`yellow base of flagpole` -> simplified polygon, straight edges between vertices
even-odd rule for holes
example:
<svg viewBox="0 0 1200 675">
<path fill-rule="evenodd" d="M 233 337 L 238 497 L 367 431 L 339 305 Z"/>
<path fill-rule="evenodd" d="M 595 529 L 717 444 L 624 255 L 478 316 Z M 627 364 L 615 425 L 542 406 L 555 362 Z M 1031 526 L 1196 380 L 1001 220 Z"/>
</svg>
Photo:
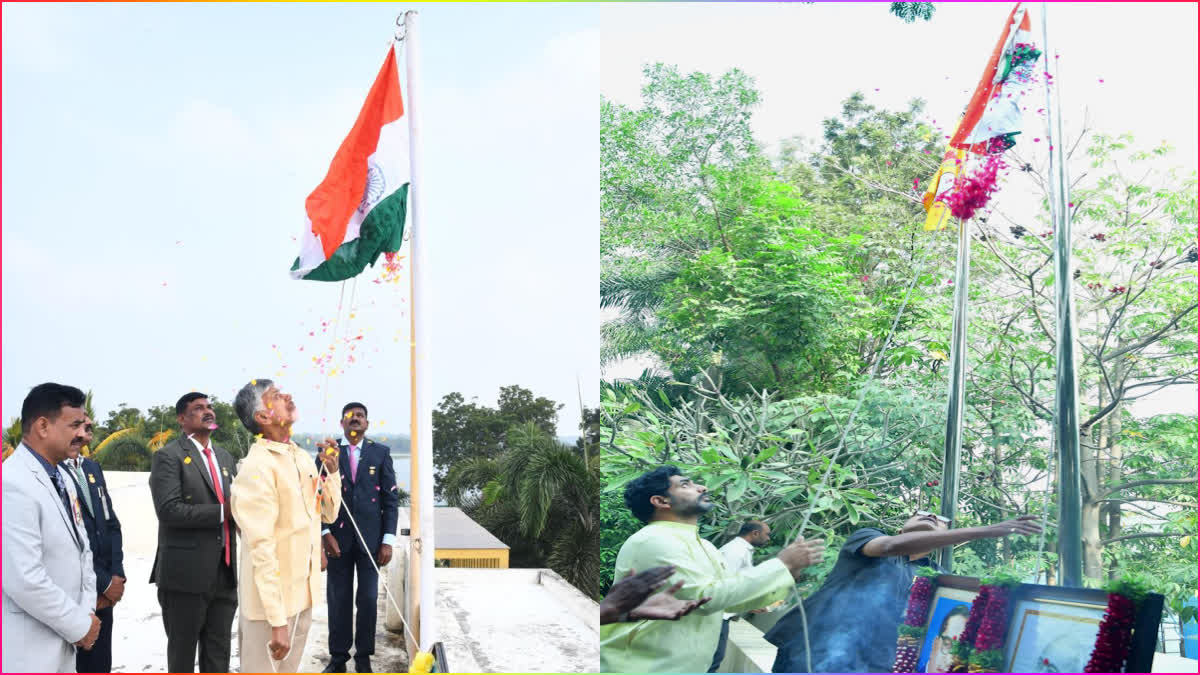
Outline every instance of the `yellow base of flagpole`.
<svg viewBox="0 0 1200 675">
<path fill-rule="evenodd" d="M 433 664 L 433 653 L 421 651 L 416 654 L 408 672 L 411 674 L 422 674 L 431 673 Z"/>
</svg>

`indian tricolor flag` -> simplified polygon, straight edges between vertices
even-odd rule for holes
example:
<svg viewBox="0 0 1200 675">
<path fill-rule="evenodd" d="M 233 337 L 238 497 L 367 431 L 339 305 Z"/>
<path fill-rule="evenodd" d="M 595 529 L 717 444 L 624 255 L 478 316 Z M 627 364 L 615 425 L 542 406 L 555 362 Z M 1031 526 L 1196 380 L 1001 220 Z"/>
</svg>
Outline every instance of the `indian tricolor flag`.
<svg viewBox="0 0 1200 675">
<path fill-rule="evenodd" d="M 305 203 L 306 217 L 300 254 L 291 268 L 292 278 L 324 281 L 340 281 L 359 275 L 367 265 L 373 265 L 381 254 L 397 252 L 402 245 L 410 180 L 409 139 L 394 50 L 390 49 L 353 127 L 339 148 L 324 179 L 308 197 Z"/>
<path fill-rule="evenodd" d="M 1034 47 L 1029 13 L 1023 3 L 1016 3 L 995 46 L 979 82 L 949 145 L 954 148 L 985 155 L 1009 147 L 1021 129 L 1021 96 L 1029 89 L 1034 76 L 1033 70 L 1041 53 Z"/>
</svg>

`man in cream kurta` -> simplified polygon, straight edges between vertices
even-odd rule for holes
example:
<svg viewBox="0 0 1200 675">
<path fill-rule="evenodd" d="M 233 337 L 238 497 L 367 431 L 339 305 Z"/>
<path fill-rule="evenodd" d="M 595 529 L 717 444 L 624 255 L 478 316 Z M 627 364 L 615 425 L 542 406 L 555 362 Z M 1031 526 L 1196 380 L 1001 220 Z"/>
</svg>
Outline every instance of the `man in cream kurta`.
<svg viewBox="0 0 1200 675">
<path fill-rule="evenodd" d="M 699 536 L 698 518 L 713 507 L 705 488 L 680 475 L 676 467 L 664 466 L 642 475 L 626 486 L 625 501 L 635 516 L 648 524 L 628 539 L 617 556 L 615 578 L 623 578 L 630 570 L 641 571 L 662 565 L 675 565 L 677 575 L 667 583 L 685 582 L 676 595 L 684 599 L 712 598 L 692 613 L 676 621 L 628 621 L 601 626 L 601 671 L 629 673 L 678 672 L 705 672 L 709 667 L 721 633 L 722 613 L 754 610 L 785 598 L 804 568 L 822 561 L 823 542 L 798 540 L 782 550 L 777 557 L 732 575 L 727 569 L 722 556 L 714 545 Z"/>
<path fill-rule="evenodd" d="M 333 521 L 340 508 L 341 488 L 335 449 L 330 456 L 335 470 L 319 474 L 310 456 L 290 440 L 290 429 L 296 413 L 291 397 L 279 391 L 270 380 L 254 380 L 235 398 L 235 409 L 251 431 L 261 435 L 249 449 L 231 488 L 231 509 L 242 535 L 239 636 L 241 672 L 297 672 L 311 622 L 311 607 L 318 596 L 321 568 L 320 532 L 322 519 Z"/>
</svg>

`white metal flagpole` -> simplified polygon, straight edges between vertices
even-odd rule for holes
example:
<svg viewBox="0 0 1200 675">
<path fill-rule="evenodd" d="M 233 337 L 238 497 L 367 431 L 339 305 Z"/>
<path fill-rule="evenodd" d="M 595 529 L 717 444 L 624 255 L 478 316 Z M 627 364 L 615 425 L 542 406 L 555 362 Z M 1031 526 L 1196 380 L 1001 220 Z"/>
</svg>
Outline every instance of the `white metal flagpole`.
<svg viewBox="0 0 1200 675">
<path fill-rule="evenodd" d="M 431 287 L 424 229 L 421 162 L 422 158 L 420 62 L 418 15 L 416 11 L 409 11 L 404 14 L 405 36 L 405 59 L 407 82 L 407 114 L 409 123 L 411 180 L 409 196 L 411 219 L 411 253 L 413 342 L 415 346 L 411 366 L 415 376 L 414 396 L 413 449 L 418 477 L 412 497 L 417 505 L 418 519 L 415 543 L 419 552 L 419 589 L 410 589 L 419 591 L 419 613 L 417 619 L 417 632 L 421 651 L 431 651 L 438 637 L 436 620 L 434 562 L 435 549 L 432 446 L 431 339 L 430 307 Z"/>
</svg>

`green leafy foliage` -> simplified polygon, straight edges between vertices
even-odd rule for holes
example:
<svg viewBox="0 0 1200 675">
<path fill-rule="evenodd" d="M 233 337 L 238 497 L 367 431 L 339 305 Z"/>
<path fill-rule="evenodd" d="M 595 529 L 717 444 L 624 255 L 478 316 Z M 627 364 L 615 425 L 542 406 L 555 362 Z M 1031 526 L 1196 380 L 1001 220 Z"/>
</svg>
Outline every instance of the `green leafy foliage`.
<svg viewBox="0 0 1200 675">
<path fill-rule="evenodd" d="M 129 435 L 114 439 L 92 458 L 106 471 L 149 471 L 152 453 L 145 439 L 137 435 Z"/>
<path fill-rule="evenodd" d="M 437 477 L 436 492 L 442 495 L 443 481 L 449 468 L 475 458 L 497 458 L 506 447 L 508 429 L 530 422 L 552 436 L 555 432 L 558 412 L 563 406 L 544 397 L 536 396 L 529 390 L 516 385 L 500 387 L 497 407 L 493 408 L 467 400 L 457 391 L 445 395 L 433 413 L 433 458 Z"/>
<path fill-rule="evenodd" d="M 901 19 L 906 23 L 912 23 L 919 19 L 927 21 L 931 20 L 936 9 L 933 2 L 894 2 L 889 4 L 891 13 Z"/>
<path fill-rule="evenodd" d="M 527 422 L 507 429 L 504 450 L 496 457 L 474 457 L 453 465 L 445 478 L 443 490 L 449 503 L 460 508 L 490 532 L 510 546 L 510 564 L 515 567 L 550 567 L 583 592 L 598 597 L 600 582 L 599 551 L 600 519 L 598 502 L 600 477 L 574 448 L 562 444 L 536 422 Z"/>
<path fill-rule="evenodd" d="M 944 140 L 917 100 L 900 110 L 880 109 L 855 92 L 824 123 L 822 138 L 786 140 L 778 157 L 767 157 L 749 129 L 759 95 L 746 73 L 688 74 L 661 64 L 648 68 L 640 107 L 601 104 L 601 305 L 613 318 L 601 328 L 604 359 L 650 355 L 656 368 L 604 389 L 602 441 L 605 521 L 627 535 L 618 488 L 648 467 L 671 462 L 713 490 L 719 505 L 701 532 L 720 545 L 742 518 L 768 518 L 779 533 L 812 505 L 815 530 L 834 542 L 861 523 L 897 526 L 906 504 L 940 508 L 940 490 L 925 484 L 940 476 L 950 332 L 956 236 L 924 233 L 920 195 L 936 168 Z M 1169 147 L 1138 148 L 1131 137 L 1082 131 L 1068 147 L 1077 325 L 1086 583 L 1093 587 L 1137 569 L 1146 570 L 1174 608 L 1196 592 L 1196 419 L 1175 415 L 1135 418 L 1130 404 L 1165 387 L 1196 382 L 1196 176 L 1171 170 Z M 1054 281 L 1044 158 L 1020 143 L 1004 157 L 1012 169 L 992 208 L 967 225 L 971 241 L 966 397 L 956 526 L 989 525 L 1027 512 L 1046 515 L 1046 537 L 983 538 L 955 548 L 955 572 L 979 576 L 1000 573 L 1056 583 L 1058 494 L 1052 432 L 1055 384 Z M 846 446 L 847 455 L 828 465 L 837 438 L 913 279 L 913 293 Z M 929 19 L 929 3 L 898 3 L 893 12 Z M 616 534 L 601 547 L 606 566 L 623 538 Z M 895 468 L 885 449 L 911 443 Z"/>
</svg>

